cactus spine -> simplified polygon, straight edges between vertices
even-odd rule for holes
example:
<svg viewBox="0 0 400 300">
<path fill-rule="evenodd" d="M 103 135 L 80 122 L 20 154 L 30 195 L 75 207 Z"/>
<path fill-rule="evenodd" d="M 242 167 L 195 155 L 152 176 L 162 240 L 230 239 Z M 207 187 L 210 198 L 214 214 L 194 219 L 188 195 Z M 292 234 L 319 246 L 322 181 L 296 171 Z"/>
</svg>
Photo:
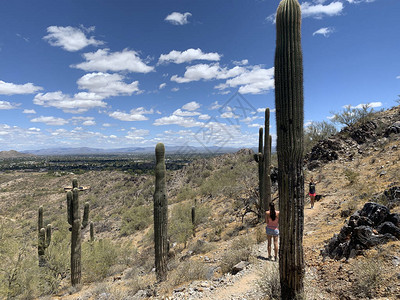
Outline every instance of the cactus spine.
<svg viewBox="0 0 400 300">
<path fill-rule="evenodd" d="M 154 231 L 155 253 L 155 262 L 157 281 L 165 281 L 167 277 L 167 261 L 168 247 L 167 234 L 168 212 L 168 205 L 166 193 L 166 180 L 165 151 L 165 146 L 161 143 L 157 143 L 155 150 L 156 159 L 155 176 L 154 210 Z"/>
<path fill-rule="evenodd" d="M 276 28 L 275 77 L 275 93 L 277 140 L 279 197 L 280 201 L 280 235 L 279 260 L 281 291 L 281 299 L 294 299 L 301 298 L 304 290 L 304 263 L 302 243 L 303 239 L 304 217 L 304 179 L 302 166 L 303 156 L 303 122 L 304 118 L 303 103 L 303 74 L 301 40 L 301 10 L 298 0 L 282 0 L 277 10 L 276 21 Z"/>
<path fill-rule="evenodd" d="M 85 203 L 84 210 L 83 219 L 81 223 L 79 204 L 79 195 L 78 184 L 77 179 L 73 179 L 73 190 L 67 192 L 67 207 L 68 223 L 72 226 L 71 241 L 71 284 L 74 286 L 80 284 L 81 278 L 81 229 L 85 228 L 88 224 L 89 212 L 89 203 Z"/>
<path fill-rule="evenodd" d="M 265 213 L 271 200 L 271 182 L 270 178 L 271 146 L 269 132 L 269 117 L 270 113 L 269 108 L 266 108 L 265 113 L 265 134 L 263 134 L 263 128 L 259 128 L 259 141 L 258 154 L 254 155 L 256 163 L 258 161 L 259 183 L 259 219 L 260 221 L 264 220 Z"/>
<path fill-rule="evenodd" d="M 43 208 L 44 207 L 40 206 L 38 212 L 38 251 L 39 263 L 39 267 L 41 267 L 45 266 L 46 262 L 45 257 L 45 250 L 49 247 L 51 240 L 52 227 L 50 223 L 44 229 L 43 216 Z"/>
</svg>

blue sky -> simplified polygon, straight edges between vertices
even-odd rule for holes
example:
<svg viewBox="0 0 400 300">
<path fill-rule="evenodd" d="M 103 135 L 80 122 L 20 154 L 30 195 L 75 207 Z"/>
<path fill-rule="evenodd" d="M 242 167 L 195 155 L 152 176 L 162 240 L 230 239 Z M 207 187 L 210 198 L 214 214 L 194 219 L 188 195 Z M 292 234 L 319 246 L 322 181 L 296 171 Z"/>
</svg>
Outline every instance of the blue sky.
<svg viewBox="0 0 400 300">
<path fill-rule="evenodd" d="M 275 48 L 275 31 L 274 16 L 279 0 L 160 1 L 103 1 L 48 0 L 28 1 L 3 1 L 0 16 L 0 150 L 20 150 L 56 147 L 79 147 L 83 146 L 107 148 L 153 146 L 160 141 L 167 145 L 255 147 L 258 142 L 258 127 L 263 124 L 265 106 L 271 109 L 271 133 L 275 137 L 273 60 Z M 301 2 L 303 16 L 302 35 L 304 67 L 305 122 L 328 120 L 331 111 L 340 111 L 344 105 L 357 105 L 371 103 L 378 109 L 393 107 L 400 91 L 400 50 L 398 13 L 400 9 L 400 0 L 309 0 Z"/>
</svg>

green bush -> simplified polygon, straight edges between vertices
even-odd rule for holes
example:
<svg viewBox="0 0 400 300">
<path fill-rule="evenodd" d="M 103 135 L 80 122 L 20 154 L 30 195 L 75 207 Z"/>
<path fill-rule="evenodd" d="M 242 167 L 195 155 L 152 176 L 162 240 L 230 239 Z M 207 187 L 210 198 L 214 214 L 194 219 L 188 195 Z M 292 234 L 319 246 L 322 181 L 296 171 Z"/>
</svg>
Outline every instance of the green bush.
<svg viewBox="0 0 400 300">
<path fill-rule="evenodd" d="M 313 122 L 305 128 L 304 137 L 304 142 L 305 152 L 309 152 L 316 143 L 321 140 L 328 138 L 328 137 L 337 133 L 336 127 L 333 125 L 325 121 L 321 121 L 323 122 Z"/>
<path fill-rule="evenodd" d="M 174 286 L 178 285 L 185 282 L 188 282 L 196 280 L 201 280 L 206 279 L 206 276 L 208 269 L 207 265 L 198 261 L 186 261 L 180 264 L 179 264 L 177 268 L 172 272 L 171 277 L 171 281 Z"/>
<path fill-rule="evenodd" d="M 181 202 L 187 200 L 191 200 L 195 198 L 197 194 L 192 188 L 187 185 L 184 185 L 179 191 L 176 198 L 176 202 Z"/>
<path fill-rule="evenodd" d="M 351 126 L 357 124 L 355 123 L 360 123 L 360 124 L 364 123 L 368 121 L 372 118 L 373 112 L 373 108 L 371 108 L 370 104 L 364 104 L 359 107 L 353 107 L 350 105 L 345 106 L 343 110 L 339 112 L 332 112 L 333 116 L 331 120 L 334 124 L 335 123 L 346 126 Z"/>
<path fill-rule="evenodd" d="M 83 243 L 82 248 L 82 264 L 83 272 L 82 272 L 85 282 L 91 282 L 100 280 L 106 277 L 111 269 L 118 261 L 120 257 L 120 248 L 113 244 L 110 240 L 105 239 L 92 242 L 87 242 Z"/>
<path fill-rule="evenodd" d="M 148 227 L 152 222 L 152 213 L 151 206 L 147 205 L 143 205 L 141 206 L 133 207 L 129 209 L 123 214 L 122 218 L 121 235 L 129 235 L 139 230 L 142 230 Z"/>
<path fill-rule="evenodd" d="M 353 184 L 357 183 L 359 175 L 360 175 L 359 173 L 349 169 L 345 169 L 344 173 L 345 177 L 347 180 L 349 185 L 353 185 Z"/>
<path fill-rule="evenodd" d="M 170 241 L 173 242 L 183 243 L 186 248 L 186 243 L 193 233 L 193 227 L 191 219 L 191 207 L 190 203 L 183 203 L 181 204 L 176 204 L 172 209 L 171 213 L 171 217 L 168 223 L 169 227 L 168 230 L 170 237 Z"/>
</svg>

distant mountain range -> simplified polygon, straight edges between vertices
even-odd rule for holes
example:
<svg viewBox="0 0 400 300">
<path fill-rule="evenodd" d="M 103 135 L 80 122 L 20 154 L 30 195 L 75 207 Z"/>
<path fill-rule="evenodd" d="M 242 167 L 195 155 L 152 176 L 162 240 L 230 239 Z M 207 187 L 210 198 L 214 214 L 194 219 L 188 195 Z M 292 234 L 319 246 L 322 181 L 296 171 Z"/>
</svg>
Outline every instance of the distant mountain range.
<svg viewBox="0 0 400 300">
<path fill-rule="evenodd" d="M 27 154 L 43 156 L 50 155 L 91 155 L 114 154 L 139 154 L 154 153 L 155 149 L 154 147 L 130 147 L 110 149 L 95 148 L 85 147 L 81 147 L 77 148 L 52 148 L 36 150 L 26 150 L 21 153 Z M 224 147 L 221 148 L 217 147 L 210 147 L 206 148 L 202 147 L 193 147 L 171 146 L 166 146 L 166 152 L 171 154 L 174 153 L 178 154 L 203 153 L 228 153 L 235 152 L 239 150 L 238 148 Z"/>
</svg>

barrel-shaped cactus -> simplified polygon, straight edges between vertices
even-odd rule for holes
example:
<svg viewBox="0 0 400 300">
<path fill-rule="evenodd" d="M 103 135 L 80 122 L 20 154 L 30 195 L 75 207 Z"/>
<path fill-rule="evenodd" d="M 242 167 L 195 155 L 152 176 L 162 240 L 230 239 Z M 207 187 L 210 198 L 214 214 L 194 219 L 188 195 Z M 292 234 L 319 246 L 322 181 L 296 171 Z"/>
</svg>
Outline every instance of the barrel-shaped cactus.
<svg viewBox="0 0 400 300">
<path fill-rule="evenodd" d="M 81 278 L 81 229 L 84 229 L 89 223 L 89 203 L 85 203 L 83 216 L 83 220 L 81 222 L 81 216 L 79 206 L 79 194 L 78 183 L 77 179 L 74 179 L 72 185 L 73 183 L 73 190 L 67 192 L 67 216 L 68 222 L 71 226 L 71 284 L 74 286 L 80 284 Z"/>
<path fill-rule="evenodd" d="M 303 71 L 301 41 L 301 10 L 298 0 L 282 0 L 277 10 L 276 21 L 275 83 L 276 126 L 277 130 L 278 178 L 280 209 L 279 225 L 280 229 L 279 265 L 280 269 L 281 299 L 296 299 L 302 296 L 304 288 L 304 263 L 302 243 L 303 239 L 304 217 L 304 180 L 302 164 L 303 160 L 303 123 L 304 117 L 303 104 Z"/>
<path fill-rule="evenodd" d="M 45 266 L 46 265 L 45 254 L 46 249 L 49 247 L 51 240 L 52 227 L 50 223 L 44 229 L 43 214 L 43 208 L 44 207 L 40 206 L 38 212 L 38 249 L 39 267 Z"/>
<path fill-rule="evenodd" d="M 154 231 L 155 253 L 155 262 L 157 281 L 165 281 L 167 277 L 167 262 L 168 246 L 167 235 L 168 213 L 168 205 L 166 191 L 166 177 L 165 154 L 165 146 L 161 143 L 157 143 L 155 150 L 156 159 L 155 176 L 154 210 Z"/>
</svg>

